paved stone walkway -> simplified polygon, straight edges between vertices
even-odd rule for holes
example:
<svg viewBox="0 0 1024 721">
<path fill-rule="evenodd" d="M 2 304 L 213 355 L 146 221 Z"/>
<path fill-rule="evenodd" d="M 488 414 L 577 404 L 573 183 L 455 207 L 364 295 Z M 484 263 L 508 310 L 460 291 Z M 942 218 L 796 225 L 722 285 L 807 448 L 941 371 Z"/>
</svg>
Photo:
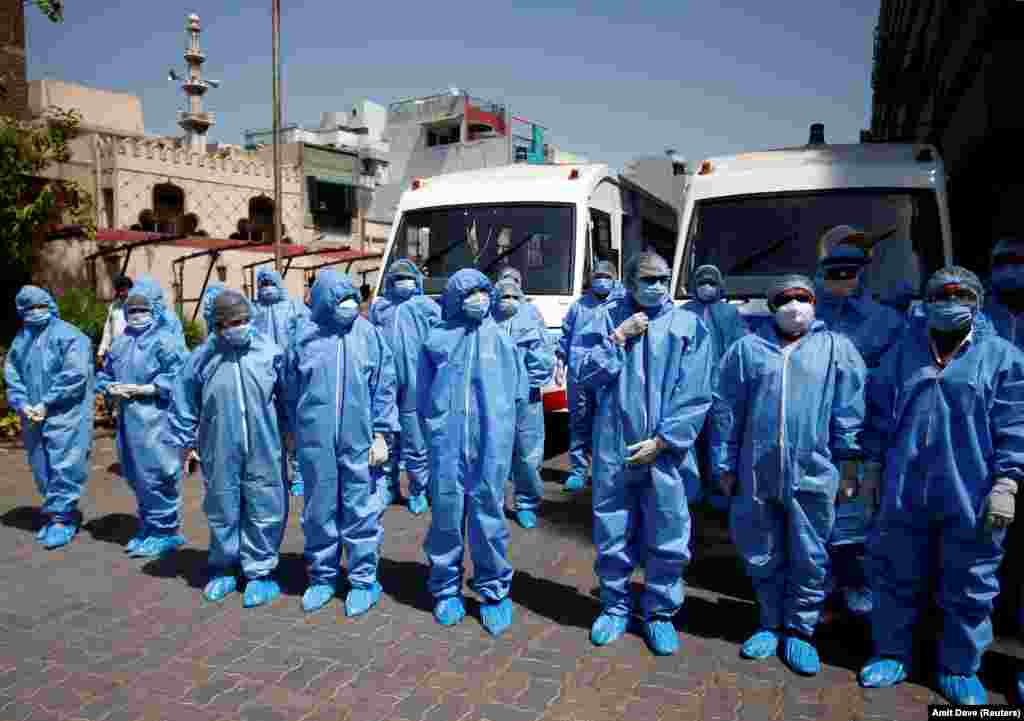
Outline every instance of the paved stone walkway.
<svg viewBox="0 0 1024 721">
<path fill-rule="evenodd" d="M 283 596 L 269 607 L 245 610 L 237 593 L 219 606 L 202 601 L 207 539 L 198 474 L 185 483 L 184 530 L 190 544 L 168 559 L 149 561 L 126 558 L 121 547 L 134 531 L 134 500 L 125 482 L 112 472 L 116 458 L 111 439 L 97 440 L 93 472 L 82 507 L 87 525 L 70 547 L 48 553 L 34 542 L 36 495 L 22 450 L 12 445 L 0 449 L 0 721 L 79 719 L 94 721 L 320 721 L 429 720 L 552 721 L 760 719 L 925 719 L 925 704 L 940 701 L 928 687 L 910 683 L 889 691 L 865 692 L 856 686 L 855 671 L 869 650 L 860 628 L 833 628 L 820 635 L 825 670 L 813 680 L 797 677 L 776 660 L 755 664 L 738 658 L 738 645 L 757 623 L 750 590 L 717 520 L 698 518 L 700 554 L 691 567 L 687 606 L 676 622 L 682 633 L 682 653 L 669 659 L 652 657 L 635 629 L 613 646 L 597 650 L 588 641 L 588 627 L 597 613 L 588 495 L 572 498 L 562 493 L 556 476 L 549 477 L 539 528 L 527 533 L 511 522 L 515 624 L 502 638 L 492 639 L 480 625 L 476 603 L 470 602 L 468 619 L 454 629 L 438 627 L 431 616 L 421 544 L 430 516 L 416 518 L 396 505 L 387 512 L 380 576 L 385 591 L 380 605 L 361 619 L 345 619 L 338 599 L 318 613 L 304 616 L 299 603 L 305 584 L 298 502 L 293 504 L 282 557 Z M 984 679 L 992 689 L 1008 689 L 1010 664 L 990 653 Z"/>
</svg>

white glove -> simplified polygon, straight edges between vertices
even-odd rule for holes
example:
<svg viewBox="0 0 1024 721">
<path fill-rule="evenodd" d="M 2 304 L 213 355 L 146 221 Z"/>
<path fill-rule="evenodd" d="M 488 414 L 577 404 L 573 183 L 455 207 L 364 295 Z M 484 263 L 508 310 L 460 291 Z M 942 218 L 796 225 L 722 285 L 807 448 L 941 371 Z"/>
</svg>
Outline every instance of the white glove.
<svg viewBox="0 0 1024 721">
<path fill-rule="evenodd" d="M 737 485 L 737 477 L 735 473 L 728 472 L 720 474 L 719 483 L 720 488 L 724 496 L 731 497 Z"/>
<path fill-rule="evenodd" d="M 46 418 L 47 412 L 45 406 L 42 404 L 31 406 L 25 406 L 23 410 L 26 417 L 33 423 L 41 423 Z"/>
<path fill-rule="evenodd" d="M 612 335 L 615 341 L 620 345 L 624 345 L 629 338 L 643 334 L 646 330 L 648 325 L 648 318 L 646 314 L 642 312 L 638 312 L 626 319 L 614 330 Z"/>
<path fill-rule="evenodd" d="M 554 384 L 558 386 L 564 386 L 566 383 L 567 369 L 562 361 L 558 361 L 554 373 Z"/>
<path fill-rule="evenodd" d="M 1015 517 L 1015 494 L 1017 490 L 1017 483 L 1011 479 L 1002 478 L 996 480 L 983 506 L 985 515 L 985 527 L 989 530 L 996 530 L 1009 527 Z"/>
<path fill-rule="evenodd" d="M 144 385 L 137 385 L 132 387 L 133 396 L 144 397 L 157 396 L 157 389 L 155 385 L 151 384 L 146 384 Z"/>
<path fill-rule="evenodd" d="M 387 444 L 383 435 L 376 434 L 372 445 L 369 452 L 369 466 L 374 467 L 379 466 L 387 462 L 389 456 Z"/>
<path fill-rule="evenodd" d="M 658 437 L 645 440 L 627 447 L 627 450 L 632 454 L 626 458 L 626 465 L 634 465 L 649 464 L 653 462 L 665 446 L 664 442 Z"/>
<path fill-rule="evenodd" d="M 880 496 L 882 477 L 882 464 L 869 461 L 864 464 L 863 471 L 858 491 L 858 497 L 865 501 L 872 512 L 878 508 L 881 500 Z"/>
<path fill-rule="evenodd" d="M 126 399 L 130 398 L 132 393 L 131 390 L 132 386 L 128 384 L 115 383 L 108 386 L 107 393 L 116 399 Z"/>
<path fill-rule="evenodd" d="M 859 495 L 860 481 L 860 469 L 861 465 L 859 461 L 847 460 L 839 463 L 839 491 L 837 497 L 837 503 L 843 503 Z"/>
</svg>

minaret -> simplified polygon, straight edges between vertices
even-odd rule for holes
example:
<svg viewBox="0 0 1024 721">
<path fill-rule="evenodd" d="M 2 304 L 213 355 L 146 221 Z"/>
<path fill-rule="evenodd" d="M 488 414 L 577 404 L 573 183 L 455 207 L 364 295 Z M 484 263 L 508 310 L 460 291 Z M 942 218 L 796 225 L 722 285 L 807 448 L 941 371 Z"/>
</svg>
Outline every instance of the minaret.
<svg viewBox="0 0 1024 721">
<path fill-rule="evenodd" d="M 207 131 L 215 122 L 212 114 L 202 110 L 202 97 L 211 84 L 201 78 L 201 67 L 206 58 L 199 45 L 199 37 L 201 30 L 199 15 L 192 14 L 187 17 L 186 29 L 191 38 L 183 56 L 189 68 L 188 77 L 182 82 L 182 87 L 189 100 L 189 110 L 178 112 L 178 124 L 185 130 L 187 146 L 192 151 L 203 153 L 206 149 Z"/>
</svg>

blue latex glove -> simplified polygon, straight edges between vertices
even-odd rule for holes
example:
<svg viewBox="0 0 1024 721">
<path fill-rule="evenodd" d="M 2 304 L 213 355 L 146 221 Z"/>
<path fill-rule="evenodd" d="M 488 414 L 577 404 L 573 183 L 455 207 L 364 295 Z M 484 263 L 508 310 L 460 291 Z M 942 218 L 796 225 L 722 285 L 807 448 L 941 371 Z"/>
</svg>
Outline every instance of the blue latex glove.
<svg viewBox="0 0 1024 721">
<path fill-rule="evenodd" d="M 517 522 L 523 529 L 531 529 L 536 527 L 537 521 L 536 514 L 532 511 L 525 510 L 521 511 L 516 511 L 516 518 Z"/>
</svg>

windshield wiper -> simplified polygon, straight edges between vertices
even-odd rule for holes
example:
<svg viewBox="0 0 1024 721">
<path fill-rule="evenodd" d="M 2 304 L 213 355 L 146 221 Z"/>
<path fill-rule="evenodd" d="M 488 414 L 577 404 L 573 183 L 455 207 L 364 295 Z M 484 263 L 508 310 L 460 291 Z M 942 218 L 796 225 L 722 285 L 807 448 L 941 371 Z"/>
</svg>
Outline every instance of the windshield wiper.
<svg viewBox="0 0 1024 721">
<path fill-rule="evenodd" d="M 726 275 L 736 275 L 751 271 L 754 262 L 764 257 L 773 253 L 786 243 L 796 238 L 798 234 L 794 232 L 774 242 L 766 248 L 758 251 L 736 264 Z"/>
</svg>

